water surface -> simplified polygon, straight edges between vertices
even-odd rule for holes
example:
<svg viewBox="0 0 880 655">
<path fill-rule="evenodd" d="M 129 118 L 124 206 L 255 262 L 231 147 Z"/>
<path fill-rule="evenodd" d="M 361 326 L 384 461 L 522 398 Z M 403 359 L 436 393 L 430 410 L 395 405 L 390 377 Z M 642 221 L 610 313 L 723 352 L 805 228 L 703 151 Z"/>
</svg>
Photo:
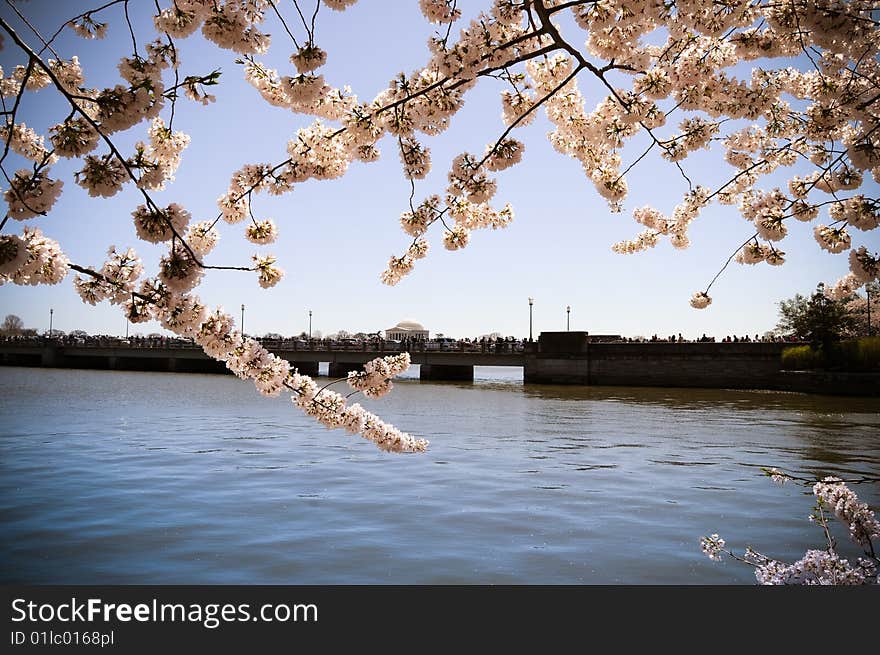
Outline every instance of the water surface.
<svg viewBox="0 0 880 655">
<path fill-rule="evenodd" d="M 432 440 L 427 454 L 386 455 L 361 438 L 318 426 L 283 399 L 267 399 L 236 378 L 208 375 L 38 369 L 0 367 L 0 581 L 8 583 L 231 583 L 235 584 L 380 583 L 753 583 L 753 574 L 746 567 L 709 562 L 699 551 L 699 536 L 717 531 L 739 550 L 749 544 L 776 558 L 792 560 L 821 543 L 821 532 L 806 520 L 813 502 L 808 489 L 788 484 L 779 488 L 760 474 L 759 466 L 775 466 L 803 475 L 880 476 L 880 401 L 774 392 L 678 389 L 523 386 L 520 369 L 479 369 L 475 384 L 399 381 L 390 397 L 362 403 L 403 429 Z M 875 508 L 880 504 L 878 484 L 860 484 L 854 489 Z"/>
</svg>

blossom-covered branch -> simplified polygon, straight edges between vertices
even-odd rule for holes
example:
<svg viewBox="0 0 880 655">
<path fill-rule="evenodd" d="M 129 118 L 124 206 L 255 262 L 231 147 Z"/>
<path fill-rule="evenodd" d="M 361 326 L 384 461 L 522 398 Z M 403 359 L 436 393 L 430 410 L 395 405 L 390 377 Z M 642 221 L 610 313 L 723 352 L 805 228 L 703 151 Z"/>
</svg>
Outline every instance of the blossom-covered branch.
<svg viewBox="0 0 880 655">
<path fill-rule="evenodd" d="M 769 557 L 749 547 L 740 555 L 727 548 L 725 540 L 715 533 L 700 540 L 702 552 L 712 560 L 721 561 L 725 554 L 735 560 L 754 567 L 757 581 L 765 585 L 859 585 L 880 583 L 878 568 L 880 562 L 874 544 L 880 540 L 880 523 L 868 505 L 860 501 L 845 481 L 837 477 L 826 477 L 817 482 L 789 474 L 775 468 L 763 470 L 775 483 L 782 484 L 787 481 L 812 482 L 812 490 L 817 502 L 810 519 L 822 528 L 826 544 L 825 548 L 807 550 L 803 558 L 790 564 Z M 828 522 L 828 515 L 834 515 L 847 529 L 850 540 L 864 551 L 854 562 L 840 556 L 837 545 Z"/>
</svg>

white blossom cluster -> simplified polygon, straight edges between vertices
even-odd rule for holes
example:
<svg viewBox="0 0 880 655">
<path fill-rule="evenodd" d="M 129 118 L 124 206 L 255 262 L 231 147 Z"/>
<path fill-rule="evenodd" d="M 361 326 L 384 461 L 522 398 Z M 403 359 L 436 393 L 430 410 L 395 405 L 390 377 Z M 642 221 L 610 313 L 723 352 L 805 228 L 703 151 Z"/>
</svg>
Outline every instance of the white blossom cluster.
<svg viewBox="0 0 880 655">
<path fill-rule="evenodd" d="M 790 478 L 787 474 L 780 470 L 774 467 L 767 469 L 763 469 L 764 473 L 770 477 L 773 482 L 777 484 L 782 485 Z"/>
<path fill-rule="evenodd" d="M 502 210 L 496 210 L 485 202 L 477 203 L 450 194 L 446 198 L 445 209 L 440 209 L 441 200 L 439 196 L 435 195 L 428 198 L 413 211 L 404 212 L 401 216 L 400 223 L 403 231 L 415 238 L 406 252 L 400 257 L 392 256 L 386 269 L 381 276 L 382 282 L 389 285 L 395 285 L 407 274 L 413 270 L 416 260 L 424 258 L 429 250 L 429 242 L 423 237 L 432 223 L 440 219 L 446 212 L 453 219 L 455 224 L 442 232 L 444 247 L 449 250 L 457 250 L 465 247 L 469 243 L 471 230 L 488 228 L 497 229 L 506 227 L 513 219 L 513 210 L 508 202 Z"/>
<path fill-rule="evenodd" d="M 859 501 L 857 495 L 838 477 L 827 477 L 813 485 L 813 492 L 818 501 L 817 514 L 810 518 L 821 522 L 828 535 L 823 510 L 828 509 L 847 527 L 852 541 L 865 549 L 865 557 L 859 557 L 852 563 L 838 554 L 830 537 L 827 549 L 808 549 L 803 557 L 794 563 L 788 564 L 768 557 L 749 547 L 741 557 L 725 549 L 725 541 L 716 534 L 701 538 L 701 551 L 712 560 L 720 561 L 724 553 L 754 567 L 757 583 L 764 585 L 853 585 L 880 584 L 878 573 L 878 561 L 872 543 L 880 538 L 880 523 L 867 505 Z M 775 482 L 781 484 L 790 479 L 789 475 L 775 468 L 763 470 Z"/>
<path fill-rule="evenodd" d="M 301 74 L 309 73 L 319 68 L 325 64 L 327 60 L 327 53 L 320 48 L 309 42 L 298 50 L 295 54 L 291 55 L 290 60 Z"/>
<path fill-rule="evenodd" d="M 348 374 L 347 383 L 353 390 L 362 392 L 367 398 L 379 398 L 390 392 L 393 386 L 391 380 L 394 376 L 406 371 L 411 365 L 410 353 L 406 352 L 392 356 L 387 356 L 373 359 L 365 364 L 362 371 L 352 371 Z"/>
<path fill-rule="evenodd" d="M 58 159 L 46 149 L 43 136 L 38 134 L 24 123 L 0 126 L 0 137 L 9 144 L 10 149 L 31 161 L 38 163 L 54 164 Z"/>
<path fill-rule="evenodd" d="M 322 0 L 323 4 L 336 11 L 343 11 L 357 2 L 357 0 Z"/>
<path fill-rule="evenodd" d="M 814 236 L 819 245 L 824 249 L 832 253 L 839 253 L 850 249 L 851 245 L 851 238 L 845 227 L 834 228 L 824 225 L 817 225 L 814 229 Z"/>
<path fill-rule="evenodd" d="M 0 282 L 6 282 L 10 276 L 20 269 L 27 260 L 28 256 L 27 244 L 22 238 L 17 235 L 11 234 L 6 235 L 0 235 Z"/>
<path fill-rule="evenodd" d="M 74 284 L 77 292 L 84 302 L 94 306 L 99 302 L 109 299 L 115 304 L 121 304 L 130 299 L 144 270 L 140 259 L 133 249 L 129 248 L 124 251 L 118 252 L 115 246 L 111 246 L 107 253 L 110 258 L 98 272 L 100 277 L 91 277 L 81 278 L 78 274 L 74 279 Z"/>
<path fill-rule="evenodd" d="M 844 300 L 853 296 L 857 289 L 861 287 L 862 283 L 854 274 L 850 273 L 837 281 L 833 286 L 824 288 L 826 297 L 835 300 Z"/>
<path fill-rule="evenodd" d="M 423 235 L 427 232 L 429 226 L 443 214 L 440 208 L 441 200 L 438 195 L 432 195 L 415 208 L 415 211 L 405 211 L 400 218 L 400 225 L 404 232 L 414 237 L 419 237 Z"/>
<path fill-rule="evenodd" d="M 762 585 L 860 585 L 877 583 L 877 568 L 869 559 L 859 558 L 855 565 L 844 559 L 831 549 L 825 550 L 812 549 L 807 551 L 803 558 L 791 564 L 787 564 L 767 558 L 752 551 L 749 558 L 756 565 L 755 576 L 758 583 Z"/>
<path fill-rule="evenodd" d="M 705 292 L 695 292 L 692 297 L 690 301 L 691 306 L 697 309 L 703 309 L 709 306 L 712 302 L 711 297 Z"/>
<path fill-rule="evenodd" d="M 255 221 L 250 225 L 246 229 L 245 235 L 248 240 L 253 243 L 263 245 L 273 243 L 277 237 L 277 227 L 272 219 L 267 219 L 260 221 Z"/>
<path fill-rule="evenodd" d="M 183 247 L 172 245 L 171 250 L 160 260 L 158 277 L 169 290 L 175 293 L 182 294 L 191 291 L 200 281 L 204 272 L 203 268 L 189 251 Z"/>
<path fill-rule="evenodd" d="M 99 123 L 104 135 L 126 130 L 147 118 L 154 118 L 162 107 L 162 83 L 159 69 L 145 69 L 155 76 L 140 81 L 136 86 L 118 84 L 114 87 L 102 90 L 96 94 L 93 100 L 94 109 L 90 117 Z"/>
<path fill-rule="evenodd" d="M 163 209 L 147 207 L 146 205 L 139 205 L 132 214 L 137 234 L 140 239 L 153 243 L 158 243 L 169 241 L 176 235 L 181 236 L 191 217 L 189 213 L 175 202 Z"/>
<path fill-rule="evenodd" d="M 78 19 L 70 22 L 68 25 L 79 36 L 86 39 L 102 39 L 106 36 L 107 24 L 102 22 L 98 22 L 92 19 L 90 14 L 86 14 Z"/>
<path fill-rule="evenodd" d="M 61 87 L 65 90 L 72 93 L 78 92 L 83 87 L 85 78 L 77 56 L 72 56 L 70 60 L 58 59 L 48 59 L 48 67 L 56 78 Z M 45 82 L 47 86 L 51 84 L 51 80 L 43 70 L 41 74 L 46 75 Z"/>
<path fill-rule="evenodd" d="M 75 174 L 75 181 L 88 192 L 90 197 L 111 197 L 120 191 L 129 178 L 124 165 L 118 158 L 111 154 L 103 157 L 88 155 L 84 158 L 84 167 Z"/>
<path fill-rule="evenodd" d="M 753 265 L 762 262 L 766 262 L 771 265 L 777 266 L 784 263 L 784 257 L 785 253 L 769 243 L 763 244 L 758 243 L 757 240 L 753 240 L 742 247 L 737 253 L 734 260 L 742 264 Z"/>
<path fill-rule="evenodd" d="M 708 537 L 702 537 L 700 543 L 702 552 L 711 559 L 717 561 L 721 561 L 723 550 L 725 547 L 725 540 L 716 533 L 711 535 Z"/>
<path fill-rule="evenodd" d="M 858 286 L 861 286 L 880 277 L 880 258 L 870 255 L 864 245 L 857 249 L 851 250 L 849 254 L 849 261 L 851 274 Z"/>
<path fill-rule="evenodd" d="M 52 207 L 60 195 L 63 185 L 63 181 L 51 179 L 42 172 L 35 172 L 22 169 L 17 171 L 11 181 L 10 188 L 5 192 L 4 197 L 8 205 L 8 215 L 17 220 L 23 220 L 40 215 L 45 215 Z"/>
<path fill-rule="evenodd" d="M 19 65 L 14 68 L 12 75 L 6 77 L 1 66 L 0 69 L 0 94 L 4 97 L 13 97 L 22 93 L 22 87 L 28 90 L 35 91 L 44 88 L 50 84 L 51 80 L 43 69 L 32 67 L 29 73 L 27 67 Z"/>
<path fill-rule="evenodd" d="M 822 506 L 830 508 L 838 519 L 848 526 L 850 537 L 856 544 L 866 547 L 874 540 L 880 539 L 880 524 L 866 503 L 860 502 L 855 493 L 839 478 L 827 477 L 813 486 L 814 494 Z"/>
<path fill-rule="evenodd" d="M 220 47 L 242 54 L 265 53 L 270 43 L 269 35 L 260 31 L 256 25 L 262 22 L 265 9 L 269 6 L 268 0 L 247 0 L 243 2 L 227 0 L 223 3 L 201 3 L 213 8 L 205 15 L 202 30 L 203 36 Z"/>
<path fill-rule="evenodd" d="M 208 309 L 202 304 L 197 296 L 184 294 L 170 295 L 164 311 L 158 313 L 157 318 L 163 327 L 181 336 L 188 337 L 193 337 L 197 328 L 204 319 Z"/>
<path fill-rule="evenodd" d="M 138 186 L 152 190 L 164 190 L 166 182 L 173 182 L 175 173 L 180 163 L 182 151 L 186 148 L 190 141 L 190 137 L 182 132 L 174 132 L 166 126 L 161 117 L 155 117 L 152 122 L 148 132 L 150 141 L 148 145 L 139 142 L 136 147 L 139 155 L 131 163 L 142 169 L 141 175 L 138 181 Z"/>
<path fill-rule="evenodd" d="M 50 139 L 55 151 L 59 156 L 68 158 L 81 156 L 89 153 L 96 148 L 100 137 L 97 131 L 83 118 L 71 118 L 50 128 Z"/>
<path fill-rule="evenodd" d="M 454 0 L 419 0 L 420 9 L 426 18 L 433 23 L 450 23 L 455 21 L 461 16 L 461 12 L 457 8 Z"/>
<path fill-rule="evenodd" d="M 218 230 L 213 225 L 213 221 L 202 221 L 190 225 L 185 236 L 185 240 L 197 255 L 206 255 L 210 253 L 216 245 L 220 237 Z"/>
<path fill-rule="evenodd" d="M 24 285 L 59 284 L 68 273 L 70 261 L 57 242 L 44 236 L 39 228 L 25 227 L 22 235 L 3 235 L 0 239 L 0 285 L 10 281 L 15 284 Z"/>
<path fill-rule="evenodd" d="M 269 288 L 276 285 L 284 277 L 284 271 L 279 267 L 275 266 L 276 258 L 272 255 L 253 255 L 252 259 L 255 268 L 259 276 L 258 280 L 261 287 L 265 288 Z"/>
<path fill-rule="evenodd" d="M 698 217 L 700 210 L 707 204 L 708 190 L 703 187 L 698 186 L 685 196 L 684 200 L 674 208 L 673 215 L 669 219 L 656 209 L 651 207 L 636 208 L 633 212 L 633 218 L 647 228 L 633 239 L 619 242 L 612 246 L 612 251 L 622 254 L 629 254 L 655 247 L 660 241 L 660 236 L 668 236 L 670 243 L 677 249 L 687 248 L 690 244 L 688 233 L 689 226 Z M 691 306 L 700 309 L 706 307 L 708 303 L 695 305 L 692 301 Z"/>
</svg>

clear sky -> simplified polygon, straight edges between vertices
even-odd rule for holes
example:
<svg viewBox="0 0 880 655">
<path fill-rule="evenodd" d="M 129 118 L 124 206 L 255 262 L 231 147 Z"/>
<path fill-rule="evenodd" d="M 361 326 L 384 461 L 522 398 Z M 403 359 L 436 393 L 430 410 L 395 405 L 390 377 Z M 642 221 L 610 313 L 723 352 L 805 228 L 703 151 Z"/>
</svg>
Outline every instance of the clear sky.
<svg viewBox="0 0 880 655">
<path fill-rule="evenodd" d="M 255 216 L 275 218 L 281 237 L 271 246 L 257 247 L 243 239 L 244 225 L 221 225 L 222 239 L 207 262 L 220 265 L 248 265 L 252 252 L 275 252 L 287 275 L 273 290 L 260 289 L 254 273 L 210 271 L 197 291 L 207 304 L 223 306 L 237 317 L 244 302 L 247 332 L 293 334 L 308 329 L 308 310 L 313 310 L 313 330 L 382 331 L 405 318 L 419 320 L 433 333 L 464 337 L 494 332 L 527 337 L 529 324 L 528 296 L 534 297 L 534 332 L 565 329 L 566 306 L 571 305 L 571 329 L 631 336 L 682 333 L 686 336 L 762 333 L 775 325 L 778 300 L 813 290 L 819 281 L 833 282 L 847 272 L 846 256 L 822 252 L 812 237 L 813 224 L 792 224 L 782 246 L 789 258 L 783 267 L 731 265 L 712 289 L 713 305 L 700 312 L 689 307 L 690 294 L 705 287 L 736 247 L 755 231 L 734 209 L 713 205 L 691 226 L 691 248 L 676 252 L 665 240 L 651 251 L 625 256 L 610 252 L 613 242 L 634 237 L 643 228 L 631 219 L 631 209 L 650 204 L 668 214 L 688 188 L 673 166 L 650 154 L 628 177 L 630 192 L 623 214 L 611 214 L 575 160 L 557 155 L 545 137 L 551 126 L 543 115 L 516 135 L 527 144 L 523 163 L 498 175 L 497 207 L 512 203 L 516 219 L 506 230 L 472 232 L 470 245 L 462 251 L 445 251 L 440 230 L 430 231 L 431 253 L 395 288 L 378 280 L 390 254 L 402 254 L 411 240 L 398 227 L 399 214 L 406 209 L 410 184 L 403 178 L 394 142 L 382 140 L 383 159 L 373 164 L 354 164 L 340 180 L 306 182 L 281 198 L 259 195 L 254 202 Z M 204 74 L 217 67 L 223 72 L 214 103 L 206 108 L 183 97 L 177 104 L 174 127 L 193 137 L 173 183 L 153 196 L 161 205 L 178 202 L 192 213 L 194 222 L 217 216 L 216 198 L 226 191 L 230 175 L 244 163 L 283 162 L 286 142 L 313 118 L 268 106 L 246 82 L 232 52 L 220 50 L 197 34 L 178 42 L 184 74 Z M 411 72 L 428 61 L 427 39 L 434 29 L 422 18 L 416 0 L 362 0 L 343 14 L 320 8 L 315 42 L 330 54 L 323 73 L 331 86 L 349 85 L 361 99 L 370 100 L 400 71 Z M 58 241 L 76 264 L 100 266 L 108 245 L 134 246 L 151 271 L 165 249 L 137 241 L 130 212 L 142 201 L 131 183 L 111 199 L 92 199 L 72 179 L 81 161 L 61 160 L 52 176 L 64 180 L 64 193 L 48 217 L 28 221 Z M 57 329 L 122 335 L 126 322 L 117 307 L 83 305 L 73 288 L 72 276 L 56 287 L 0 287 L 0 314 L 17 313 L 28 327 L 47 329 L 51 307 Z M 416 200 L 445 189 L 450 161 L 463 150 L 480 153 L 502 133 L 499 81 L 489 79 L 470 92 L 449 131 L 422 141 L 432 150 L 433 172 L 416 186 Z M 112 7 L 100 15 L 111 27 L 105 40 L 87 42 L 66 29 L 54 46 L 63 57 L 78 55 L 89 87 L 107 87 L 121 82 L 115 64 L 132 50 L 120 7 Z M 63 21 L 99 3 L 33 0 L 18 5 L 43 34 L 52 34 Z M 65 103 L 48 88 L 25 96 L 18 118 L 41 132 L 67 115 Z M 718 149 L 695 154 L 683 164 L 694 182 L 713 187 L 731 174 Z M 293 44 L 271 15 L 263 28 L 274 36 L 270 52 L 258 59 L 288 75 Z M 140 46 L 156 37 L 151 21 L 153 2 L 134 0 L 130 10 Z M 589 109 L 604 96 L 587 72 L 579 78 Z M 115 137 L 127 154 L 136 140 L 146 140 L 146 123 Z M 0 62 L 7 73 L 22 60 L 7 37 Z M 622 152 L 625 166 L 643 152 L 647 141 L 639 136 Z M 32 45 L 38 42 L 4 3 L 0 11 Z M 854 233 L 854 243 L 878 250 L 880 241 L 876 233 Z M 458 2 L 467 18 L 488 2 L 465 0 Z M 131 332 L 157 332 L 157 324 L 134 325 Z M 864 193 L 877 197 L 878 186 L 870 182 Z M 10 220 L 5 230 L 21 231 L 22 224 Z M 295 27 L 290 3 L 281 2 Z M 161 113 L 167 122 L 171 104 Z"/>
</svg>

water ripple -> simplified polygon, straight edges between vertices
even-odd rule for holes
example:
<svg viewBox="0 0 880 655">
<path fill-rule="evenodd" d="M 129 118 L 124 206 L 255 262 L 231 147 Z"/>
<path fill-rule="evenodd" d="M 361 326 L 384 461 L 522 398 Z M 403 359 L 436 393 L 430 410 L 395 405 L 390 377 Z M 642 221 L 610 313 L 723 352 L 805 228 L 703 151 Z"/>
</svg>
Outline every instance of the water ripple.
<svg viewBox="0 0 880 655">
<path fill-rule="evenodd" d="M 284 402 L 265 398 L 233 377 L 15 368 L 0 368 L 0 582 L 96 584 L 555 583 L 753 583 L 748 569 L 713 564 L 700 554 L 697 541 L 702 534 L 720 531 L 735 548 L 750 544 L 771 549 L 775 557 L 792 560 L 817 543 L 815 528 L 804 519 L 813 503 L 808 487 L 772 485 L 758 468 L 773 465 L 801 476 L 880 476 L 880 413 L 875 399 L 844 399 L 781 393 L 722 390 L 523 386 L 506 371 L 484 370 L 475 385 L 401 381 L 387 398 L 361 403 L 403 429 L 432 440 L 427 455 L 398 456 L 380 452 L 364 440 L 321 428 Z M 878 484 L 856 485 L 860 496 L 875 507 L 880 503 Z"/>
</svg>

